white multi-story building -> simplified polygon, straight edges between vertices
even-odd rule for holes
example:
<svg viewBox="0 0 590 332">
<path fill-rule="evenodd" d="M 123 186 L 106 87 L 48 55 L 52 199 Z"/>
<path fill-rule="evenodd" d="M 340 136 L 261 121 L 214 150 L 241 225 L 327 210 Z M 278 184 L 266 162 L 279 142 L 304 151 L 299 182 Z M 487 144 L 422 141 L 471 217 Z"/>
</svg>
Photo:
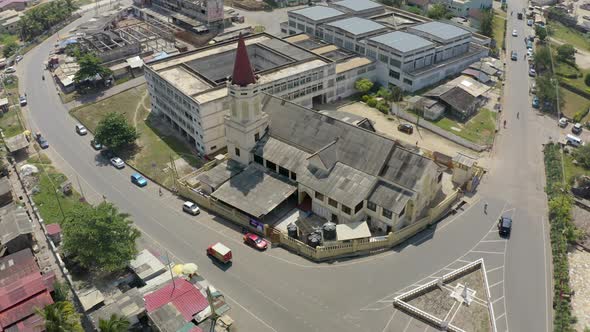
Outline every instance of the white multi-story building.
<svg viewBox="0 0 590 332">
<path fill-rule="evenodd" d="M 238 40 L 232 40 L 154 62 L 146 66 L 145 74 L 152 105 L 152 111 L 162 116 L 203 155 L 209 155 L 226 146 L 226 135 L 223 120 L 229 109 L 227 81 L 232 75 L 232 69 Z M 361 58 L 339 67 L 334 61 L 286 41 L 267 34 L 247 36 L 245 40 L 260 90 L 307 107 L 333 101 L 340 97 L 353 93 L 348 82 L 343 95 L 336 96 L 337 85 L 336 78 L 337 69 L 345 73 L 353 80 L 352 74 L 363 69 L 363 76 L 371 76 L 375 68 L 371 61 Z"/>
</svg>

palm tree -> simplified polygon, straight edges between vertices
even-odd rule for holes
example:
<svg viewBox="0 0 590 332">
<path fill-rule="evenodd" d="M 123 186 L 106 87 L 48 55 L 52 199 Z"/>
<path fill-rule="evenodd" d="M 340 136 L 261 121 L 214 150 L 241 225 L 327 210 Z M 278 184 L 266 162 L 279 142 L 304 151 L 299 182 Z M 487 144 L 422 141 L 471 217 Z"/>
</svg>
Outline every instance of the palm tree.
<svg viewBox="0 0 590 332">
<path fill-rule="evenodd" d="M 68 301 L 61 301 L 47 306 L 43 309 L 37 309 L 37 314 L 44 318 L 45 322 L 45 328 L 47 332 L 82 332 L 83 330 L 80 323 L 79 315 L 76 311 L 72 303 Z"/>
<path fill-rule="evenodd" d="M 126 317 L 115 314 L 112 314 L 108 320 L 99 319 L 99 330 L 102 332 L 126 332 L 130 324 Z"/>
</svg>

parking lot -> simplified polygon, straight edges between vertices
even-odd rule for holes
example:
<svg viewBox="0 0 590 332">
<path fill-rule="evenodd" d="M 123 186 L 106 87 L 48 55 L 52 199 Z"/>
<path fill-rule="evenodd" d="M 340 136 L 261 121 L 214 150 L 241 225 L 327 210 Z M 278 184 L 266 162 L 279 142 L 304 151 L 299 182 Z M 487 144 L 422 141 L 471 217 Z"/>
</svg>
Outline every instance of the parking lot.
<svg viewBox="0 0 590 332">
<path fill-rule="evenodd" d="M 492 304 L 497 331 L 508 331 L 506 312 L 504 279 L 507 245 L 510 240 L 499 236 L 496 222 L 494 222 L 487 233 L 466 253 L 441 269 L 418 281 L 361 308 L 360 311 L 373 313 L 386 312 L 389 316 L 383 331 L 418 332 L 439 330 L 393 307 L 394 298 L 398 296 L 443 276 L 481 258 L 484 262 L 487 279 L 487 286 L 491 294 L 490 303 Z M 505 207 L 499 216 L 514 217 L 516 209 L 509 209 Z M 479 298 L 486 297 L 480 293 Z M 486 204 L 481 201 L 479 205 Z"/>
</svg>

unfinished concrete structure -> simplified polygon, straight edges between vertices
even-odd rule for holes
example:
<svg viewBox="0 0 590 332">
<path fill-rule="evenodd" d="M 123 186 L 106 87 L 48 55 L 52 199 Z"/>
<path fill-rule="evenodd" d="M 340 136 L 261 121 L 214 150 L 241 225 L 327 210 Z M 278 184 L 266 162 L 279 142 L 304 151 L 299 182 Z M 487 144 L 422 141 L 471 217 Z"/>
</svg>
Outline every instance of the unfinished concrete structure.
<svg viewBox="0 0 590 332">
<path fill-rule="evenodd" d="M 188 23 L 192 23 L 186 21 L 183 16 L 188 16 L 188 18 L 192 18 L 206 24 L 210 27 L 223 27 L 224 13 L 224 0 L 152 0 L 152 4 L 170 11 L 173 13 L 181 15 L 173 15 L 173 20 Z"/>
<path fill-rule="evenodd" d="M 137 55 L 146 55 L 157 52 L 173 50 L 175 47 L 175 41 L 174 32 L 178 29 L 169 24 L 157 21 L 138 21 L 135 23 L 119 27 L 115 29 L 104 31 L 98 31 L 84 36 L 80 38 L 80 45 L 88 51 L 95 53 L 103 62 L 110 62 L 127 58 Z"/>
</svg>

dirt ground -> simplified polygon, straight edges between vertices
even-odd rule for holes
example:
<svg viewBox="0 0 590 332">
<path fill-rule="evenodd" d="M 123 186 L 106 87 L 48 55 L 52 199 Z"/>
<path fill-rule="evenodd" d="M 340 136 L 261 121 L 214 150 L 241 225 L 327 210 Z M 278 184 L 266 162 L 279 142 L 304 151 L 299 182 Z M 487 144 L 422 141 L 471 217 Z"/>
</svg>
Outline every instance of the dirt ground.
<svg viewBox="0 0 590 332">
<path fill-rule="evenodd" d="M 471 156 L 478 157 L 478 153 L 469 149 L 447 140 L 427 130 L 420 128 L 415 128 L 413 134 L 409 134 L 403 133 L 397 130 L 397 126 L 401 123 L 406 123 L 407 121 L 401 120 L 393 116 L 386 116 L 377 110 L 359 102 L 338 107 L 336 111 L 344 111 L 367 118 L 373 122 L 376 130 L 381 133 L 392 138 L 411 145 L 416 145 L 431 151 L 437 151 L 450 156 L 453 156 L 460 152 Z"/>
<path fill-rule="evenodd" d="M 570 284 L 575 293 L 572 300 L 572 304 L 574 312 L 574 316 L 577 318 L 576 331 L 583 331 L 585 327 L 590 327 L 590 253 L 579 250 L 574 250 L 568 254 L 570 270 Z"/>
</svg>

